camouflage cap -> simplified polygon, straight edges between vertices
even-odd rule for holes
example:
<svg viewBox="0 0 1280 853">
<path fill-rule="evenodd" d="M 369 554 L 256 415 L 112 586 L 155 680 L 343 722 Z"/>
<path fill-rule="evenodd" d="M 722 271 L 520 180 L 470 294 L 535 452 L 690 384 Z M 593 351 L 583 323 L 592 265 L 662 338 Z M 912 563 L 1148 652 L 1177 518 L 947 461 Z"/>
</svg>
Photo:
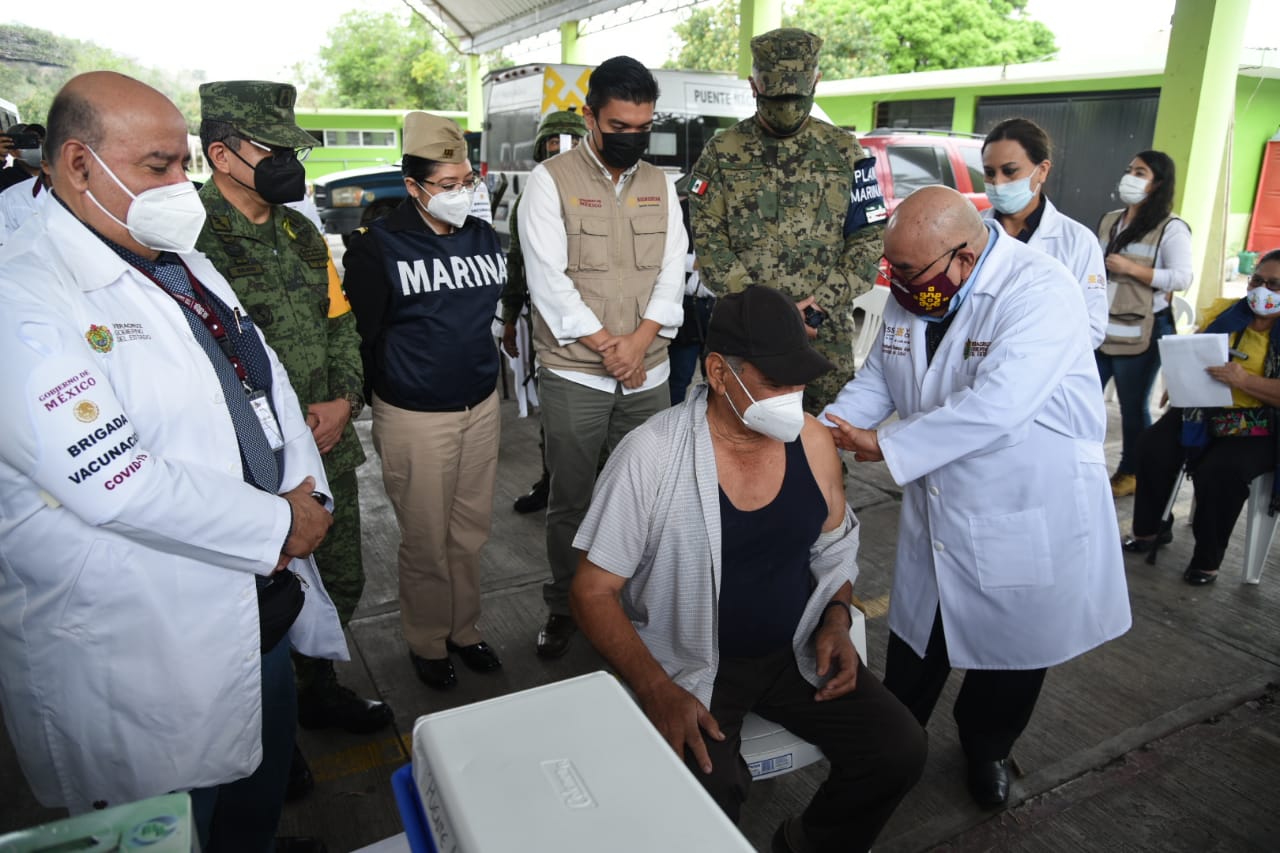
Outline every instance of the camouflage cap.
<svg viewBox="0 0 1280 853">
<path fill-rule="evenodd" d="M 403 154 L 448 163 L 460 163 L 467 160 L 468 150 L 465 138 L 459 126 L 453 120 L 422 111 L 412 111 L 405 114 L 403 137 Z"/>
<path fill-rule="evenodd" d="M 754 37 L 750 42 L 756 81 L 761 94 L 768 96 L 797 95 L 808 95 L 814 92 L 818 57 L 823 41 L 822 37 L 798 28 L 779 28 Z"/>
<path fill-rule="evenodd" d="M 311 148 L 321 144 L 317 139 L 296 124 L 294 109 L 297 94 L 294 85 L 267 81 L 220 81 L 200 84 L 201 120 L 215 120 L 231 124 L 240 135 L 259 143 L 284 148 Z"/>
<path fill-rule="evenodd" d="M 547 158 L 546 145 L 547 140 L 563 135 L 569 135 L 581 139 L 587 135 L 587 130 L 584 119 L 577 112 L 569 110 L 551 112 L 544 117 L 539 126 L 535 139 L 534 159 L 540 163 Z"/>
</svg>

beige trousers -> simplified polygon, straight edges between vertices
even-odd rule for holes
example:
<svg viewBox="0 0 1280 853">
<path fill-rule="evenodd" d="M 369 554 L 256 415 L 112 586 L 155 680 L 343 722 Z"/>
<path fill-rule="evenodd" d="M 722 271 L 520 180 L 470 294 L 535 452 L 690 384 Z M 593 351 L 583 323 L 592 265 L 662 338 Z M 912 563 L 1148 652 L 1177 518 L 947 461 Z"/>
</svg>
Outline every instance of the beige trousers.
<svg viewBox="0 0 1280 853">
<path fill-rule="evenodd" d="M 372 438 L 382 463 L 384 488 L 395 511 L 401 535 L 398 559 L 402 629 L 409 648 L 420 657 L 435 659 L 447 657 L 446 639 L 465 646 L 482 640 L 476 624 L 480 614 L 479 554 L 490 533 L 500 434 L 499 402 L 496 391 L 482 403 L 467 411 L 442 413 L 413 411 L 397 408 L 374 396 Z"/>
</svg>

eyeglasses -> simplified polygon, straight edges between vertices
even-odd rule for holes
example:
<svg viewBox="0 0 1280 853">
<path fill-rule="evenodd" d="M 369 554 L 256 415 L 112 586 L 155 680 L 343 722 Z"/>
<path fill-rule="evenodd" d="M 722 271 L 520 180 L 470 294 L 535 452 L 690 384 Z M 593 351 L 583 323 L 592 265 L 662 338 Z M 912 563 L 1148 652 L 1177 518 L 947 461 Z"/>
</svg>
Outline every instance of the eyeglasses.
<svg viewBox="0 0 1280 853">
<path fill-rule="evenodd" d="M 1255 273 L 1250 278 L 1248 282 L 1248 287 L 1253 288 L 1264 286 L 1268 289 L 1274 292 L 1280 292 L 1280 279 L 1274 278 L 1263 278 Z"/>
<path fill-rule="evenodd" d="M 274 147 L 262 144 L 250 139 L 245 139 L 249 144 L 273 156 L 291 153 L 300 162 L 305 161 L 309 156 L 312 150 L 310 147 L 300 148 Z"/>
<path fill-rule="evenodd" d="M 922 268 L 908 279 L 903 279 L 894 264 L 886 256 L 882 255 L 881 259 L 887 269 L 887 277 L 891 284 L 904 288 L 909 286 L 924 275 L 928 270 L 945 257 L 948 257 L 947 268 L 951 265 L 957 253 L 968 246 L 966 241 L 947 251 Z"/>
<path fill-rule="evenodd" d="M 439 183 L 425 179 L 418 182 L 421 184 L 426 184 L 438 188 L 441 192 L 448 193 L 459 190 L 474 191 L 479 180 L 476 176 L 472 175 L 460 182 L 450 183 Z"/>
</svg>

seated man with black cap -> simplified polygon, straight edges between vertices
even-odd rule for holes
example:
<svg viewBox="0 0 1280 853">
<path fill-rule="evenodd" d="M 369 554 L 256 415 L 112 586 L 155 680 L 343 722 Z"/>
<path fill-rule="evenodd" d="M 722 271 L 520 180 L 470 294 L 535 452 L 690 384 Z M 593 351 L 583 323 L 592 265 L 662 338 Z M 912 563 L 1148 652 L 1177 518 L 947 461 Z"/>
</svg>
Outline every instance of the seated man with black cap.
<svg viewBox="0 0 1280 853">
<path fill-rule="evenodd" d="M 696 387 L 682 404 L 658 414 L 628 435 L 610 457 L 573 545 L 582 551 L 570 599 L 579 626 L 636 694 L 645 713 L 733 821 L 737 819 L 751 777 L 739 753 L 743 717 L 752 711 L 820 747 L 831 763 L 831 773 L 803 814 L 782 823 L 773 840 L 774 851 L 866 850 L 921 773 L 927 745 L 921 727 L 860 661 L 849 638 L 851 587 L 857 571 L 858 524 L 845 500 L 840 459 L 828 432 L 801 408 L 804 385 L 833 368 L 811 345 L 792 300 L 769 287 L 754 286 L 722 298 L 713 312 L 707 336 L 706 384 Z"/>
</svg>

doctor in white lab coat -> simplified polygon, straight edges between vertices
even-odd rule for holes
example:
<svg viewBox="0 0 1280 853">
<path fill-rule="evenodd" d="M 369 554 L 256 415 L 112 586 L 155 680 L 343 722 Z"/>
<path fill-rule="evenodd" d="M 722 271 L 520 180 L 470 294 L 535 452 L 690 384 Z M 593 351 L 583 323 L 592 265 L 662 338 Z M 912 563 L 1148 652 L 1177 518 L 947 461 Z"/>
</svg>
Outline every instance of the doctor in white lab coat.
<svg viewBox="0 0 1280 853">
<path fill-rule="evenodd" d="M 208 789 L 248 777 L 264 762 L 264 673 L 270 658 L 292 697 L 287 640 L 261 648 L 257 580 L 285 566 L 302 577 L 306 600 L 288 639 L 307 655 L 341 659 L 348 657 L 338 618 L 308 554 L 328 527 L 323 463 L 283 368 L 265 343 L 251 355 L 255 370 L 267 372 L 281 446 L 276 453 L 280 495 L 248 484 L 242 465 L 240 425 L 234 425 L 213 357 L 198 341 L 180 303 L 143 271 L 144 261 L 177 259 L 149 248 L 159 233 L 196 238 L 173 206 L 147 223 L 145 207 L 109 178 L 108 168 L 133 195 L 183 186 L 186 138 L 183 118 L 161 94 L 124 76 L 100 72 L 72 79 L 49 114 L 54 197 L 17 240 L 0 249 L 0 513 L 0 695 L 5 723 L 33 792 L 42 803 L 78 812 L 177 790 Z M 226 282 L 199 252 L 177 256 L 209 294 L 244 317 L 232 348 L 246 357 L 261 339 Z M 69 90 L 97 114 L 98 129 L 63 110 Z M 292 720 L 288 720 L 279 799 L 292 750 Z"/>
<path fill-rule="evenodd" d="M 999 223 L 1006 233 L 1058 260 L 1070 270 L 1083 292 L 1089 320 L 1088 334 L 1093 349 L 1105 340 L 1108 317 L 1108 294 L 1104 260 L 1096 235 L 1087 227 L 1061 213 L 1042 192 L 1051 168 L 1052 145 L 1047 133 L 1031 120 L 1015 118 L 1000 122 L 988 134 L 984 141 L 982 152 L 986 192 L 993 205 L 982 216 Z"/>
<path fill-rule="evenodd" d="M 897 210 L 885 233 L 885 257 L 890 261 L 895 299 L 887 305 L 882 340 L 863 369 L 825 412 L 838 444 L 861 460 L 883 460 L 904 491 L 890 617 L 891 638 L 884 682 L 925 725 L 952 666 L 968 670 L 955 710 L 974 798 L 988 808 L 1008 799 L 1007 756 L 1030 718 L 1046 669 L 1124 633 L 1130 625 L 1127 591 L 1103 448 L 1105 418 L 1081 292 L 1061 263 L 1026 247 L 980 217 L 961 195 L 941 186 L 913 193 Z"/>
</svg>

